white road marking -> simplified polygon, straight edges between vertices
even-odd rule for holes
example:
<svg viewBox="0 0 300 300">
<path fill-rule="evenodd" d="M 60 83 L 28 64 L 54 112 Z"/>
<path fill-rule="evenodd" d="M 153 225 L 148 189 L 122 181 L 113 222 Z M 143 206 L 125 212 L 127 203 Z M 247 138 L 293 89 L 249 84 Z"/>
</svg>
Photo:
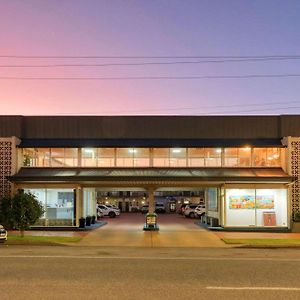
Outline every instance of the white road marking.
<svg viewBox="0 0 300 300">
<path fill-rule="evenodd" d="M 217 257 L 155 257 L 151 256 L 147 257 L 131 256 L 112 256 L 114 255 L 108 256 L 75 256 L 70 255 L 66 256 L 62 255 L 0 255 L 0 259 L 3 258 L 52 258 L 75 259 L 111 259 L 118 260 L 116 259 L 123 260 L 189 260 L 212 261 L 274 261 L 279 262 L 277 261 L 286 262 L 300 262 L 300 258 L 268 258 L 264 257 L 260 258 L 231 258 L 227 257 L 223 258 Z"/>
<path fill-rule="evenodd" d="M 277 291 L 300 291 L 300 288 L 284 287 L 225 287 L 213 286 L 209 286 L 205 288 L 211 290 L 252 290 L 256 291 L 256 290 Z"/>
</svg>

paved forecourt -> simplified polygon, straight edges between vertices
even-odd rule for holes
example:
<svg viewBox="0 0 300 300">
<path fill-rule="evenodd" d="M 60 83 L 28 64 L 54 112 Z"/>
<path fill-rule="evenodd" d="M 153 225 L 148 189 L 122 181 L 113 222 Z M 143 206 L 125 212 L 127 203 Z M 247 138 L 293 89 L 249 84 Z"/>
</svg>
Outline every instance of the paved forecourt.
<svg viewBox="0 0 300 300">
<path fill-rule="evenodd" d="M 113 246 L 136 247 L 221 247 L 228 247 L 213 233 L 195 224 L 196 219 L 189 219 L 177 214 L 162 214 L 158 216 L 159 231 L 143 231 L 143 227 L 145 220 L 145 215 L 139 214 L 129 214 L 123 213 L 121 216 L 113 219 L 107 218 L 103 219 L 108 222 L 106 225 L 90 232 L 86 235 L 78 245 L 83 246 L 104 246 L 108 247 Z"/>
</svg>

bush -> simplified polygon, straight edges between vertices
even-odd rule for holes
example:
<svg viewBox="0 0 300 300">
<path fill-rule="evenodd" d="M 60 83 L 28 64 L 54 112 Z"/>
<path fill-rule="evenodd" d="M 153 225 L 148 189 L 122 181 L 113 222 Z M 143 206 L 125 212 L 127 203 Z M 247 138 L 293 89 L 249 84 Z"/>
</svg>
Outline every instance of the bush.
<svg viewBox="0 0 300 300">
<path fill-rule="evenodd" d="M 24 235 L 24 230 L 28 229 L 32 225 L 43 215 L 44 211 L 43 207 L 33 194 L 29 193 L 20 192 L 11 198 L 7 197 L 2 200 L 0 204 L 1 208 L 1 219 L 7 228 L 11 228 L 20 230 L 21 237 Z"/>
<path fill-rule="evenodd" d="M 293 221 L 298 222 L 300 222 L 300 212 L 294 212 L 293 215 Z"/>
</svg>

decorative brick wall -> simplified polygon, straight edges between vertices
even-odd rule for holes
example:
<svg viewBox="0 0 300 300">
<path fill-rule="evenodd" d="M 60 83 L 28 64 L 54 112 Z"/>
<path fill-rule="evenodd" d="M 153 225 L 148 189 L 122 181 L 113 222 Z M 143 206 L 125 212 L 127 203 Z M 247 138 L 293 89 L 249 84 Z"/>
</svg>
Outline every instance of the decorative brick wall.
<svg viewBox="0 0 300 300">
<path fill-rule="evenodd" d="M 289 156 L 290 161 L 290 165 L 291 175 L 296 179 L 292 187 L 292 212 L 300 212 L 300 139 L 298 139 L 292 138 L 291 142 L 290 143 L 290 158 Z"/>
<path fill-rule="evenodd" d="M 13 158 L 13 142 L 8 140 L 9 139 L 0 139 L 0 200 L 6 195 L 10 195 L 11 193 L 11 187 L 12 189 L 11 183 L 5 177 L 11 175 L 12 170 Z"/>
</svg>

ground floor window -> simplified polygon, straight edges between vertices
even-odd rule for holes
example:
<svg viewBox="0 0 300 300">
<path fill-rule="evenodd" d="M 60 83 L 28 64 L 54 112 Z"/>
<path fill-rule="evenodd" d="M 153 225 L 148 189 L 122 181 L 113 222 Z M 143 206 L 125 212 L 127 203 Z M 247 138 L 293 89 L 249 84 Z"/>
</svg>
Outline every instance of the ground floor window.
<svg viewBox="0 0 300 300">
<path fill-rule="evenodd" d="M 73 226 L 75 217 L 74 216 L 74 193 L 73 189 L 25 189 L 25 192 L 29 192 L 35 195 L 38 200 L 40 201 L 44 208 L 45 212 L 43 216 L 38 221 L 35 225 L 44 226 Z"/>
<path fill-rule="evenodd" d="M 226 226 L 241 226 L 276 227 L 274 226 L 283 227 L 287 227 L 287 189 L 226 189 L 225 211 L 226 219 Z"/>
</svg>

